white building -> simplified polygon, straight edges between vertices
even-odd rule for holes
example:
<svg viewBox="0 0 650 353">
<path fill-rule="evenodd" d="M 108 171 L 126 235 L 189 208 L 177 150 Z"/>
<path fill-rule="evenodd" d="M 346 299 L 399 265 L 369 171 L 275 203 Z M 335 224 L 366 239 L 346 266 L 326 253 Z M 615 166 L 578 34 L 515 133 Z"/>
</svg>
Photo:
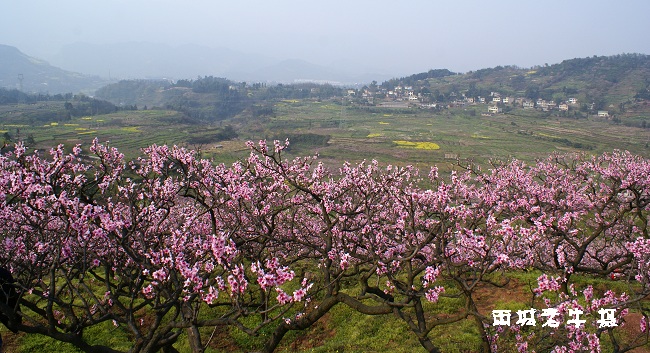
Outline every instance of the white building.
<svg viewBox="0 0 650 353">
<path fill-rule="evenodd" d="M 501 113 L 503 109 L 497 106 L 491 106 L 488 108 L 488 112 L 494 114 Z"/>
</svg>

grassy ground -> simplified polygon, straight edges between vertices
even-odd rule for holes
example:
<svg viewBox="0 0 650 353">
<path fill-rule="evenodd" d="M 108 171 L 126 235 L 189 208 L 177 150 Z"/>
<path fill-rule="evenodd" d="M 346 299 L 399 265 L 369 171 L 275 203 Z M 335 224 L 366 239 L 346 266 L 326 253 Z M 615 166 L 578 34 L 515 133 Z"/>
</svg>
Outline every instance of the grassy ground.
<svg viewBox="0 0 650 353">
<path fill-rule="evenodd" d="M 393 316 L 367 316 L 357 313 L 343 305 L 339 305 L 312 327 L 303 331 L 295 331 L 287 334 L 277 351 L 282 353 L 301 352 L 323 353 L 328 352 L 426 352 L 404 323 Z M 492 309 L 504 309 L 515 310 L 531 308 L 532 295 L 531 290 L 536 283 L 537 272 L 519 272 L 508 275 L 511 279 L 508 285 L 500 288 L 484 285 L 478 288 L 475 297 L 479 312 L 490 318 Z M 439 327 L 429 334 L 433 341 L 443 352 L 462 353 L 479 352 L 481 342 L 474 321 L 465 320 L 458 323 Z M 259 350 L 264 336 L 271 332 L 262 331 L 262 337 L 251 337 L 233 328 L 221 327 L 216 329 L 202 329 L 202 335 L 206 340 L 210 337 L 206 351 L 211 353 L 244 352 Z M 23 334 L 15 335 L 2 328 L 1 332 L 8 352 L 80 352 L 69 344 L 61 343 L 42 336 L 34 335 L 28 336 Z M 97 327 L 84 333 L 91 341 L 104 343 L 118 349 L 126 348 L 125 341 L 127 337 L 124 329 L 107 323 L 104 327 Z M 620 293 L 630 289 L 622 282 L 584 276 L 575 279 L 576 288 L 583 288 L 590 283 L 598 293 L 610 289 Z M 453 313 L 460 309 L 462 302 L 458 299 L 442 297 L 437 304 L 425 303 L 430 313 Z M 633 313 L 628 316 L 628 324 L 623 332 L 624 336 L 638 334 L 638 314 Z M 182 335 L 175 347 L 182 352 L 189 351 L 186 338 Z M 650 347 L 635 349 L 635 353 L 650 353 Z M 607 337 L 602 342 L 605 351 L 609 351 Z"/>
</svg>

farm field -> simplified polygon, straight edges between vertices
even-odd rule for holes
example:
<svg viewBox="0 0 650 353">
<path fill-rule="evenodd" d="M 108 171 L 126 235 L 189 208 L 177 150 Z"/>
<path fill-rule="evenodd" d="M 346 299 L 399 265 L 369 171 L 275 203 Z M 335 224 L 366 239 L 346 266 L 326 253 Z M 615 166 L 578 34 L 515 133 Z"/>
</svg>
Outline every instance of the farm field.
<svg viewBox="0 0 650 353">
<path fill-rule="evenodd" d="M 452 109 L 438 112 L 421 109 L 400 109 L 346 106 L 334 101 L 286 100 L 274 103 L 275 116 L 257 120 L 239 117 L 211 125 L 197 125 L 184 121 L 180 113 L 165 110 L 125 111 L 112 114 L 74 118 L 64 122 L 15 123 L 12 112 L 25 107 L 0 106 L 0 132 L 25 141 L 31 135 L 31 147 L 42 150 L 61 143 L 71 147 L 79 143 L 87 146 L 94 138 L 118 148 L 130 159 L 137 157 L 141 148 L 154 144 L 181 145 L 200 150 L 204 156 L 219 162 L 231 162 L 245 156 L 248 152 L 244 141 L 317 135 L 330 137 L 327 142 L 311 143 L 307 137 L 291 144 L 291 155 L 298 156 L 317 154 L 328 166 L 338 167 L 344 161 L 356 162 L 377 159 L 380 163 L 401 165 L 412 164 L 424 167 L 435 165 L 444 170 L 458 162 L 485 165 L 492 159 L 503 160 L 514 158 L 529 162 L 549 156 L 553 152 L 584 152 L 590 154 L 598 154 L 616 149 L 625 150 L 646 157 L 650 156 L 650 129 L 631 127 L 592 118 L 579 120 L 559 117 L 546 117 L 536 111 L 516 110 L 509 114 L 480 116 L 482 106 Z M 232 124 L 240 137 L 235 140 L 196 144 L 190 142 L 198 137 L 209 137 L 223 126 Z"/>
<path fill-rule="evenodd" d="M 96 138 L 101 142 L 117 148 L 123 153 L 127 159 L 133 159 L 138 157 L 142 148 L 155 144 L 160 145 L 183 145 L 203 150 L 210 154 L 211 146 L 192 145 L 188 143 L 191 138 L 208 134 L 216 128 L 188 124 L 181 121 L 182 114 L 173 111 L 153 110 L 145 111 L 127 111 L 110 114 L 84 117 L 71 119 L 65 122 L 25 123 L 20 124 L 12 123 L 0 123 L 0 134 L 9 133 L 13 139 L 27 141 L 30 148 L 41 150 L 48 149 L 62 143 L 69 149 L 77 144 L 87 146 Z M 219 153 L 222 159 L 232 161 L 244 155 L 247 149 L 244 143 L 240 141 L 224 141 L 220 143 Z M 0 122 L 2 116 L 0 112 Z"/>
<path fill-rule="evenodd" d="M 330 103 L 301 101 L 276 103 L 277 115 L 266 124 L 266 135 L 282 136 L 281 131 L 288 134 L 305 133 L 331 135 L 328 146 L 296 146 L 296 150 L 303 154 L 316 152 L 323 159 L 334 164 L 343 160 L 358 161 L 365 159 L 376 159 L 383 163 L 445 166 L 456 163 L 456 159 L 484 164 L 493 159 L 505 160 L 511 158 L 529 161 L 546 157 L 554 152 L 583 152 L 596 154 L 617 149 L 626 150 L 645 156 L 650 156 L 650 130 L 618 125 L 592 119 L 579 120 L 555 117 L 547 118 L 535 113 L 519 110 L 514 113 L 489 116 L 472 115 L 470 110 L 456 109 L 440 112 L 417 109 L 390 109 L 347 107 Z M 251 134 L 249 138 L 254 139 L 259 138 Z"/>
</svg>

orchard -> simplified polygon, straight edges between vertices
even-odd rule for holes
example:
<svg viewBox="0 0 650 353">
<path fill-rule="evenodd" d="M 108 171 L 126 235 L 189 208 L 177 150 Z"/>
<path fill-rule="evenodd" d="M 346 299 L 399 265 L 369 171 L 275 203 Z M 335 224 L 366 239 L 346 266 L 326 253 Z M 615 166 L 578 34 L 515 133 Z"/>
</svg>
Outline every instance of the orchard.
<svg viewBox="0 0 650 353">
<path fill-rule="evenodd" d="M 362 314 L 400 321 L 429 353 L 442 351 L 432 340 L 436 328 L 467 320 L 476 326 L 484 352 L 599 352 L 605 344 L 611 351 L 624 352 L 648 343 L 647 302 L 650 291 L 650 161 L 620 150 L 597 156 L 557 154 L 529 166 L 520 161 L 494 162 L 489 169 L 463 168 L 442 176 L 435 167 L 423 172 L 411 167 L 380 166 L 376 161 L 342 165 L 338 171 L 329 170 L 314 157 L 285 159 L 286 142 L 249 144 L 250 157 L 228 166 L 200 158 L 196 152 L 177 147 L 150 146 L 138 160 L 126 161 L 120 151 L 95 141 L 86 151 L 77 145 L 68 155 L 61 146 L 43 155 L 20 144 L 0 157 L 0 266 L 11 274 L 2 285 L 0 319 L 12 331 L 43 335 L 71 344 L 86 352 L 176 352 L 178 339 L 185 336 L 192 352 L 203 352 L 209 340 L 204 328 L 228 327 L 264 341 L 258 349 L 269 353 L 277 349 L 287 332 L 311 328 L 338 304 Z M 503 286 L 514 272 L 540 271 L 528 313 L 537 326 L 526 325 L 513 311 L 512 325 L 494 325 L 495 316 L 479 308 L 477 288 Z M 85 331 L 108 325 L 118 327 L 128 336 L 129 349 L 120 349 L 88 339 Z M 626 285 L 627 291 L 601 290 L 575 280 L 586 276 L 615 280 Z M 435 310 L 437 303 L 445 297 L 462 298 L 463 308 L 451 314 Z M 635 336 L 619 334 L 631 312 L 640 318 Z M 556 313 L 560 327 L 541 327 L 548 309 Z M 614 325 L 598 325 L 605 309 Z M 563 324 L 575 318 L 578 309 L 584 320 Z"/>
</svg>

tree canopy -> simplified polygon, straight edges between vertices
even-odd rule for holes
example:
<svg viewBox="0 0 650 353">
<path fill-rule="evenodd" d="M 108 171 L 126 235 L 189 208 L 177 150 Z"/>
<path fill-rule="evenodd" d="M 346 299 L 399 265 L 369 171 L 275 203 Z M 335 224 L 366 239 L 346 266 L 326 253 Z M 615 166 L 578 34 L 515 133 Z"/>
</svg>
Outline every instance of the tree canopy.
<svg viewBox="0 0 650 353">
<path fill-rule="evenodd" d="M 511 271 L 537 269 L 543 272 L 535 291 L 540 297 L 551 292 L 560 294 L 541 302 L 565 315 L 578 306 L 591 316 L 603 308 L 614 309 L 617 322 L 650 293 L 650 272 L 647 264 L 650 199 L 650 161 L 619 150 L 602 156 L 556 155 L 530 166 L 518 161 L 496 163 L 486 172 L 470 169 L 442 177 L 434 167 L 424 177 L 413 167 L 380 166 L 376 161 L 343 165 L 338 172 L 329 171 L 313 157 L 284 159 L 288 142 L 250 144 L 250 157 L 229 166 L 198 158 L 196 152 L 177 147 L 151 145 L 138 160 L 126 161 L 120 151 L 95 141 L 86 152 L 79 145 L 68 155 L 61 145 L 45 156 L 27 151 L 21 144 L 0 158 L 0 202 L 1 265 L 14 275 L 17 300 L 14 305 L 0 304 L 0 310 L 15 331 L 40 334 L 71 343 L 86 352 L 119 352 L 117 348 L 85 339 L 84 332 L 94 326 L 115 325 L 125 332 L 131 343 L 129 352 L 173 352 L 180 335 L 186 331 L 193 353 L 205 348 L 201 327 L 232 326 L 247 334 L 263 337 L 263 351 L 273 352 L 287 332 L 311 327 L 336 305 L 345 305 L 365 315 L 380 315 L 402 321 L 428 352 L 440 351 L 431 340 L 435 328 L 466 319 L 475 324 L 487 351 L 516 347 L 560 351 L 598 346 L 605 335 L 619 351 L 648 342 L 614 335 L 617 327 L 600 328 L 586 325 L 549 335 L 533 333 L 508 339 L 477 306 L 477 288 L 481 285 L 502 285 Z M 586 303 L 578 300 L 576 273 L 605 277 L 616 274 L 637 284 L 625 294 L 583 287 Z M 463 298 L 465 305 L 452 315 L 431 310 L 445 295 Z M 643 324 L 648 314 L 641 310 Z"/>
</svg>

